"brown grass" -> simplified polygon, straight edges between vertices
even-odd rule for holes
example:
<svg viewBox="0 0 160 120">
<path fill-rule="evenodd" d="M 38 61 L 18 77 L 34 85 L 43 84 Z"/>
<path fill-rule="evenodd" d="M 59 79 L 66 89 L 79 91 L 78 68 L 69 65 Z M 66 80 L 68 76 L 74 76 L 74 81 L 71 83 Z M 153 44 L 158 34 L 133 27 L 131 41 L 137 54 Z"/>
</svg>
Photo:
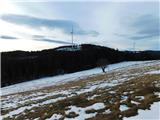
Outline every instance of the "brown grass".
<svg viewBox="0 0 160 120">
<path fill-rule="evenodd" d="M 109 73 L 86 77 L 85 79 L 76 80 L 65 84 L 54 86 L 46 87 L 42 89 L 36 90 L 34 90 L 27 92 L 20 93 L 17 95 L 22 96 L 26 96 L 36 92 L 53 92 L 61 89 L 62 90 L 66 90 L 71 88 L 72 87 L 76 87 L 76 89 L 82 89 L 90 83 L 94 83 L 98 81 L 102 81 L 103 82 L 107 81 L 111 81 L 115 79 L 120 79 L 124 77 L 122 76 L 128 74 L 128 80 L 116 86 L 108 88 L 99 88 L 87 93 L 85 93 L 71 97 L 67 97 L 66 99 L 58 101 L 55 103 L 44 105 L 39 107 L 35 107 L 30 110 L 26 110 L 24 113 L 26 114 L 21 114 L 17 115 L 12 118 L 6 118 L 3 120 L 8 120 L 12 119 L 19 120 L 27 119 L 31 120 L 35 118 L 40 118 L 40 120 L 43 120 L 50 117 L 55 113 L 63 115 L 63 116 L 62 120 L 64 117 L 73 118 L 79 115 L 71 111 L 71 113 L 67 115 L 66 116 L 65 111 L 69 109 L 68 107 L 72 105 L 74 105 L 78 107 L 86 107 L 98 102 L 103 102 L 105 105 L 105 109 L 96 110 L 92 109 L 91 110 L 87 110 L 86 113 L 93 113 L 97 112 L 97 114 L 94 118 L 90 118 L 90 119 L 95 120 L 121 120 L 124 116 L 127 117 L 133 116 L 137 114 L 138 114 L 138 109 L 148 109 L 153 102 L 155 102 L 160 101 L 160 98 L 153 93 L 156 92 L 160 92 L 160 88 L 155 86 L 157 83 L 160 84 L 160 75 L 156 74 L 143 74 L 151 69 L 156 70 L 160 67 L 156 66 L 150 66 L 138 68 L 126 69 L 121 70 L 113 71 Z M 31 104 L 35 103 L 34 102 L 38 103 L 55 97 L 56 96 L 53 96 L 37 101 L 30 101 L 30 103 L 23 105 L 25 106 Z M 121 105 L 123 104 L 128 105 L 129 109 L 125 111 L 120 111 L 119 107 Z M 12 109 L 7 110 L 9 111 L 2 110 L 2 114 L 6 114 L 8 112 L 14 110 Z M 106 109 L 111 109 L 111 113 L 105 114 L 104 113 L 105 110 Z M 86 99 L 94 95 L 100 95 L 90 100 Z M 140 103 L 138 105 L 131 103 L 131 101 L 135 101 Z M 140 99 L 135 96 L 144 96 L 144 99 Z M 122 101 L 122 100 L 124 96 L 128 98 L 126 99 Z M 142 73 L 139 75 L 133 75 L 137 73 Z M 110 93 L 110 91 L 115 91 L 115 93 Z M 7 96 L 3 96 L 4 98 Z M 34 112 L 30 112 L 33 111 L 34 109 Z"/>
</svg>

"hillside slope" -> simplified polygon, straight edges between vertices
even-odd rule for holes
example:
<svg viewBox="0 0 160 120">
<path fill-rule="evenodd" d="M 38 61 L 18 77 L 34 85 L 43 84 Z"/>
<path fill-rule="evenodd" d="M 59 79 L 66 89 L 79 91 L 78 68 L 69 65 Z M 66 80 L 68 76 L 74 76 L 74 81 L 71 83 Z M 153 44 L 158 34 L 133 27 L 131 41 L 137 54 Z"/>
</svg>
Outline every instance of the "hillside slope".
<svg viewBox="0 0 160 120">
<path fill-rule="evenodd" d="M 43 88 L 24 92 L 5 95 L 1 97 L 2 103 L 1 110 L 3 119 L 6 120 L 14 119 L 17 120 L 27 119 L 32 120 L 50 120 L 59 119 L 70 120 L 74 119 L 79 120 L 89 119 L 98 120 L 120 120 L 125 117 L 129 117 L 138 114 L 138 109 L 145 109 L 149 108 L 152 103 L 160 101 L 160 61 L 149 61 L 147 62 L 143 62 L 128 66 L 110 70 L 105 73 L 98 73 L 88 76 L 83 77 L 73 81 L 69 81 L 65 83 L 52 85 L 53 86 L 47 86 Z"/>
<path fill-rule="evenodd" d="M 44 50 L 40 51 L 33 51 L 31 52 L 23 51 L 3 52 L 1 55 L 1 71 L 2 69 L 1 78 L 1 83 L 2 87 L 7 86 L 14 84 L 32 80 L 47 77 L 54 76 L 62 74 L 66 74 L 84 70 L 86 70 L 94 68 L 98 66 L 100 61 L 105 59 L 106 63 L 106 64 L 119 63 L 117 62 L 128 61 L 149 60 L 160 60 L 160 51 L 139 51 L 135 52 L 131 51 L 119 51 L 111 48 L 100 46 L 86 44 L 82 44 L 82 45 L 73 49 L 72 48 L 71 46 L 65 46 L 53 49 Z"/>
<path fill-rule="evenodd" d="M 97 67 L 92 69 L 77 72 L 61 75 L 50 77 L 48 77 L 37 79 L 30 81 L 19 83 L 12 85 L 4 87 L 0 90 L 2 90 L 2 94 L 3 96 L 5 95 L 17 93 L 22 92 L 38 89 L 40 89 L 44 87 L 47 87 L 60 84 L 77 80 L 87 78 L 85 77 L 92 76 L 98 74 L 102 74 L 102 71 L 100 67 Z M 138 64 L 145 63 L 147 64 L 148 63 L 152 61 L 131 61 L 129 62 L 122 62 L 108 65 L 107 67 L 107 71 L 111 71 L 117 69 L 122 69 L 120 68 L 125 67 Z"/>
</svg>

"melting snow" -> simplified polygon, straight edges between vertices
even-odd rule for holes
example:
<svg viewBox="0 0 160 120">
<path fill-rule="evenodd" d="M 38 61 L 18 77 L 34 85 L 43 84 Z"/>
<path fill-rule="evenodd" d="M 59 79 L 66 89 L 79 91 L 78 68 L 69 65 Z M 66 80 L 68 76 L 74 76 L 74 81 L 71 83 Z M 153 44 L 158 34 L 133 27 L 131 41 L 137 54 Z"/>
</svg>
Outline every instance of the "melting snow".
<svg viewBox="0 0 160 120">
<path fill-rule="evenodd" d="M 127 95 L 129 93 L 127 92 L 123 92 L 124 95 Z"/>
<path fill-rule="evenodd" d="M 117 93 L 114 91 L 109 91 L 108 93 L 113 94 Z"/>
<path fill-rule="evenodd" d="M 88 100 L 92 100 L 97 97 L 101 95 L 94 95 L 90 97 L 88 97 Z"/>
<path fill-rule="evenodd" d="M 85 108 L 73 106 L 68 107 L 71 109 L 69 111 L 68 109 L 65 113 L 65 114 L 69 114 L 71 112 L 76 112 L 74 113 L 78 114 L 78 116 L 74 118 L 66 118 L 63 120 L 76 120 L 74 119 L 79 120 L 85 120 L 85 119 L 94 117 L 97 113 L 95 112 L 96 113 L 91 113 L 87 114 L 85 111 L 93 109 L 95 110 L 99 110 L 105 108 L 105 107 L 104 103 L 96 103 L 92 105 Z"/>
<path fill-rule="evenodd" d="M 127 100 L 128 96 L 121 96 L 121 100 L 122 98 L 121 102 L 123 102 Z"/>
<path fill-rule="evenodd" d="M 158 96 L 160 99 L 160 92 L 154 92 L 154 94 Z"/>
<path fill-rule="evenodd" d="M 45 120 L 57 120 L 63 117 L 62 115 L 58 114 L 54 114 L 50 117 L 52 118 L 48 118 Z"/>
<path fill-rule="evenodd" d="M 131 101 L 132 104 L 136 104 L 137 105 L 141 103 L 135 101 Z"/>
<path fill-rule="evenodd" d="M 93 104 L 93 105 L 86 108 L 87 109 L 92 109 L 97 110 L 105 108 L 105 107 L 104 103 L 97 103 Z"/>
<path fill-rule="evenodd" d="M 135 92 L 133 91 L 128 92 L 131 94 L 132 94 Z"/>
<path fill-rule="evenodd" d="M 138 111 L 138 115 L 136 116 L 131 117 L 127 118 L 124 118 L 124 120 L 160 120 L 160 102 L 155 102 L 157 103 L 152 104 L 150 109 L 152 110 L 140 110 Z"/>
<path fill-rule="evenodd" d="M 144 96 L 136 96 L 134 97 L 140 100 L 143 100 L 144 98 Z"/>
<path fill-rule="evenodd" d="M 80 107 L 72 106 L 70 106 L 71 109 L 65 112 L 65 114 L 69 114 L 71 112 L 76 112 L 74 113 L 78 114 L 78 116 L 74 118 L 66 118 L 63 120 L 76 120 L 74 119 L 80 120 L 84 120 L 88 118 L 94 117 L 96 114 L 97 113 L 86 114 L 85 109 Z"/>
<path fill-rule="evenodd" d="M 127 79 L 123 78 L 121 79 L 113 80 L 96 82 L 96 83 L 89 84 L 83 89 L 76 91 L 74 88 L 67 91 L 57 91 L 53 93 L 44 93 L 38 92 L 36 95 L 35 93 L 28 96 L 18 96 L 14 95 L 10 96 L 8 96 L 3 100 L 2 98 L 2 108 L 7 108 L 11 107 L 15 108 L 20 104 L 24 104 L 24 103 L 32 100 L 33 101 L 43 99 L 47 97 L 56 95 L 60 94 L 67 95 L 68 98 L 74 95 L 71 93 L 75 92 L 76 94 L 80 94 L 92 91 L 98 88 L 111 87 L 117 85 L 126 80 Z M 92 75 L 95 73 L 102 73 L 102 71 L 100 69 L 96 68 L 95 69 L 79 72 L 74 73 L 61 76 L 57 76 L 48 78 L 44 78 L 39 80 L 22 83 L 6 87 L 1 89 L 3 94 L 3 95 L 13 93 L 29 90 L 31 90 L 33 86 L 36 90 L 38 85 L 42 85 L 41 87 L 44 87 L 46 85 L 52 85 L 49 83 L 53 82 L 53 84 L 55 84 L 61 82 L 66 82 L 70 80 L 69 77 L 72 80 L 78 77 L 83 77 L 86 75 Z M 16 115 L 23 112 L 27 109 L 29 110 L 33 108 L 34 107 L 38 107 L 47 104 L 53 103 L 59 100 L 65 99 L 66 97 L 58 97 L 60 98 L 50 99 L 45 101 L 41 103 L 31 104 L 30 106 L 26 106 L 18 108 L 1 117 L 6 117 Z M 81 115 L 82 113 L 84 114 L 77 117 L 80 118 L 88 118 L 93 117 L 97 114 L 96 113 L 88 114 L 85 113 L 85 110 L 92 109 L 99 110 L 97 109 L 102 109 L 106 106 L 102 103 L 97 103 L 93 105 L 86 108 L 75 107 L 75 110 L 78 109 L 81 111 Z M 125 63 L 121 63 L 117 64 L 111 65 L 110 70 L 112 69 L 116 69 L 120 67 L 124 66 Z M 121 104 L 120 109 L 123 110 L 128 109 L 128 107 L 123 105 L 123 107 Z M 136 98 L 140 99 L 144 99 L 144 96 L 136 96 Z M 128 61 L 126 65 L 132 65 L 134 64 L 130 64 Z M 96 95 L 91 97 L 91 99 L 97 96 L 99 95 Z M 139 62 L 130 62 L 136 64 Z M 133 92 L 135 91 L 130 91 L 130 93 Z M 115 91 L 111 91 L 112 93 Z M 133 101 L 132 101 L 132 102 L 136 103 Z M 44 86 L 43 85 L 41 84 L 44 84 Z M 66 120 L 68 119 L 67 117 Z"/>
<path fill-rule="evenodd" d="M 160 74 L 160 70 L 155 70 L 157 71 L 152 71 L 145 73 L 148 74 Z"/>
<path fill-rule="evenodd" d="M 128 110 L 130 108 L 126 105 L 120 105 L 120 110 L 123 111 Z"/>
<path fill-rule="evenodd" d="M 102 113 L 107 114 L 111 113 L 111 111 L 112 110 L 108 109 L 106 111 L 105 109 L 105 112 Z"/>
<path fill-rule="evenodd" d="M 10 117 L 8 116 L 13 117 L 11 116 L 16 115 L 25 111 L 25 110 L 29 110 L 35 107 L 37 107 L 47 104 L 53 103 L 58 101 L 59 100 L 65 99 L 67 97 L 61 97 L 54 99 L 50 99 L 41 103 L 32 104 L 29 106 L 21 107 L 8 113 L 8 114 L 2 116 L 3 118 Z"/>
</svg>

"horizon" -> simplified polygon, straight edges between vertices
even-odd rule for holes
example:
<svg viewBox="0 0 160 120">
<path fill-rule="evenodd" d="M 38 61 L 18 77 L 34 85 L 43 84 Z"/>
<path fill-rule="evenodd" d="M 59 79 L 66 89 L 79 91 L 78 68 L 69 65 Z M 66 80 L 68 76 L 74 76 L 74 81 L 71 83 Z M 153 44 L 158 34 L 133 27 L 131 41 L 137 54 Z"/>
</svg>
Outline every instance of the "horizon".
<svg viewBox="0 0 160 120">
<path fill-rule="evenodd" d="M 9 0 L 4 0 L 0 6 L 1 7 L 0 14 L 0 23 L 1 27 L 0 32 L 0 51 L 16 51 L 14 50 L 33 51 L 54 48 L 67 45 L 71 45 L 71 31 L 73 25 L 74 33 L 74 44 L 93 44 L 107 47 L 122 50 L 138 51 L 149 50 L 160 50 L 160 38 L 159 9 L 159 1 L 147 1 L 134 2 L 124 1 L 116 2 L 116 0 L 112 2 L 108 0 L 99 2 L 95 1 L 69 2 L 64 1 L 59 2 L 55 1 L 49 1 L 45 2 L 44 0 L 32 2 L 31 1 L 25 2 L 21 2 L 17 0 L 13 1 Z"/>
<path fill-rule="evenodd" d="M 39 52 L 47 50 L 51 50 L 65 47 L 72 47 L 72 45 L 67 45 L 63 46 L 60 46 L 52 48 L 49 48 L 37 50 L 19 50 L 5 51 L 0 51 L 2 53 L 6 53 L 9 52 L 7 53 L 11 52 L 15 52 L 19 51 L 26 52 Z M 78 44 L 81 45 L 91 45 L 101 47 L 109 48 L 110 49 L 117 50 L 123 52 L 127 51 L 130 52 L 142 52 L 151 51 L 156 52 L 160 52 L 160 50 L 148 50 L 150 49 L 146 50 L 134 50 L 136 51 L 132 50 L 120 50 L 116 48 L 113 48 L 101 45 L 91 44 Z"/>
</svg>

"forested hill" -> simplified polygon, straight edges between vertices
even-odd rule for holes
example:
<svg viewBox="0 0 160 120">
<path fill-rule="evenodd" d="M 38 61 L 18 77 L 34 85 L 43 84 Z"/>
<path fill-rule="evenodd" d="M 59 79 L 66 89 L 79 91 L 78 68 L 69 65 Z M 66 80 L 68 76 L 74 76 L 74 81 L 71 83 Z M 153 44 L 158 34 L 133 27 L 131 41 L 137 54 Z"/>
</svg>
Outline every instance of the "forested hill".
<svg viewBox="0 0 160 120">
<path fill-rule="evenodd" d="M 58 47 L 58 48 L 39 51 L 29 52 L 24 51 L 2 52 L 1 55 L 1 82 L 2 87 L 5 86 L 21 82 L 40 78 L 50 76 L 61 74 L 69 73 L 92 68 L 97 67 L 100 60 L 104 59 L 108 61 L 106 64 L 110 63 L 108 64 L 124 61 L 146 60 L 155 60 L 160 59 L 160 51 L 138 51 L 134 52 L 128 51 L 120 51 L 113 49 L 105 47 L 87 44 L 83 44 L 79 46 L 68 46 Z"/>
</svg>

